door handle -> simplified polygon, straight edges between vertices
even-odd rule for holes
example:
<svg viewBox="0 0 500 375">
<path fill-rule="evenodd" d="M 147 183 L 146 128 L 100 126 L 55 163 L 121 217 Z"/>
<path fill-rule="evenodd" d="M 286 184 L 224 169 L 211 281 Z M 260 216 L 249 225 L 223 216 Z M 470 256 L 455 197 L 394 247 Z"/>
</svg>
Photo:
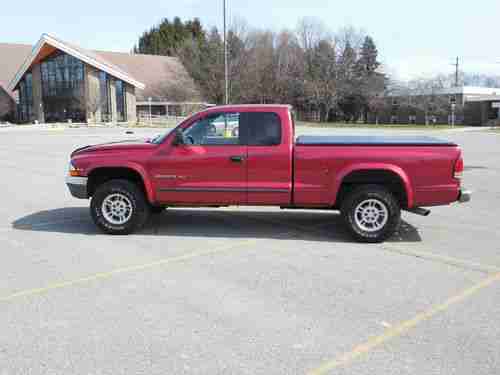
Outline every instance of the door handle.
<svg viewBox="0 0 500 375">
<path fill-rule="evenodd" d="M 234 155 L 236 156 L 231 156 L 230 159 L 232 162 L 238 163 L 242 163 L 244 160 L 244 156 L 240 155 Z"/>
</svg>

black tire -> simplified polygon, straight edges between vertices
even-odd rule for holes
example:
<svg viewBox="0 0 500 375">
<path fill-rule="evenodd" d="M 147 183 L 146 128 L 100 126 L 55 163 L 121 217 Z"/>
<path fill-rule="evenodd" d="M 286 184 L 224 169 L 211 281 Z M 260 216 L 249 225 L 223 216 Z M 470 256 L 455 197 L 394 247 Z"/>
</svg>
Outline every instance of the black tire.
<svg viewBox="0 0 500 375">
<path fill-rule="evenodd" d="M 157 215 L 163 213 L 166 209 L 166 207 L 160 206 L 151 206 L 151 212 L 152 214 Z"/>
<path fill-rule="evenodd" d="M 382 186 L 378 185 L 362 185 L 349 192 L 341 203 L 341 212 L 345 225 L 353 237 L 360 242 L 375 243 L 383 242 L 394 234 L 397 230 L 400 224 L 401 216 L 401 210 L 399 202 L 392 193 Z M 368 225 L 361 223 L 363 209 L 358 212 L 358 219 L 356 219 L 356 209 L 363 203 L 365 203 L 365 208 L 368 201 L 372 202 L 377 207 L 383 210 L 375 210 L 379 212 L 386 210 L 388 215 L 387 220 L 383 220 L 383 216 L 378 216 L 380 223 L 366 223 L 373 227 L 367 230 Z M 374 220 L 373 217 L 367 220 Z M 377 228 L 378 224 L 382 227 Z"/>
<path fill-rule="evenodd" d="M 151 210 L 150 206 L 146 199 L 144 193 L 137 185 L 130 181 L 117 179 L 109 181 L 99 186 L 96 190 L 92 198 L 90 206 L 91 215 L 95 224 L 105 233 L 116 235 L 126 235 L 142 228 L 150 216 Z M 131 204 L 132 208 L 130 217 L 126 222 L 118 224 L 112 222 L 108 220 L 103 212 L 103 203 L 106 198 L 114 194 L 121 195 L 127 198 Z"/>
</svg>

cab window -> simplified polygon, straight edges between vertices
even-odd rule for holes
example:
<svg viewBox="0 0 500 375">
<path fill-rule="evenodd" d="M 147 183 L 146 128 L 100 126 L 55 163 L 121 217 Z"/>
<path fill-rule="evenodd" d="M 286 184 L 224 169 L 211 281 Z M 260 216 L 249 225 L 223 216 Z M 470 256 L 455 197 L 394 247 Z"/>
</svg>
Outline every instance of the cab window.
<svg viewBox="0 0 500 375">
<path fill-rule="evenodd" d="M 196 121 L 183 131 L 183 134 L 186 144 L 199 145 L 241 145 L 239 128 L 240 122 L 240 113 L 220 113 L 209 115 Z"/>
<path fill-rule="evenodd" d="M 248 135 L 247 138 L 247 144 L 250 146 L 275 146 L 281 144 L 282 134 L 282 130 L 280 118 L 276 113 L 270 112 L 250 112 L 242 114 L 243 120 L 246 126 Z"/>
</svg>

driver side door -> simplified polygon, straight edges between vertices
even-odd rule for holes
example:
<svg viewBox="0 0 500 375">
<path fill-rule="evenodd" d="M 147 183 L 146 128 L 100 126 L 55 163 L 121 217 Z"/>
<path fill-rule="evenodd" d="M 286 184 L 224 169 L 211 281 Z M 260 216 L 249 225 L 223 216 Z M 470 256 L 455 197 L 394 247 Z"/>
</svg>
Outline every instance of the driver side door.
<svg viewBox="0 0 500 375">
<path fill-rule="evenodd" d="M 237 205 L 247 203 L 247 147 L 240 138 L 238 113 L 213 113 L 197 119 L 183 129 L 183 145 L 168 145 L 164 153 L 159 153 L 152 162 L 152 168 L 158 200 L 163 204 L 210 205 L 226 204 Z"/>
</svg>

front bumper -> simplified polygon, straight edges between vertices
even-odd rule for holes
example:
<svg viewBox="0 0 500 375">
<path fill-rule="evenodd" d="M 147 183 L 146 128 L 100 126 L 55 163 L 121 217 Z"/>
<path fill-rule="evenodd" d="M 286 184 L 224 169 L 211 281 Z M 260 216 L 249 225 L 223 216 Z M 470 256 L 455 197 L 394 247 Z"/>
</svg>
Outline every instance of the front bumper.
<svg viewBox="0 0 500 375">
<path fill-rule="evenodd" d="M 77 177 L 67 176 L 66 179 L 66 184 L 72 196 L 79 199 L 87 199 L 89 198 L 87 188 L 87 184 L 88 178 L 86 177 Z"/>
<path fill-rule="evenodd" d="M 461 190 L 459 194 L 459 196 L 457 200 L 459 203 L 463 203 L 470 202 L 471 200 L 472 192 L 467 190 Z"/>
</svg>

